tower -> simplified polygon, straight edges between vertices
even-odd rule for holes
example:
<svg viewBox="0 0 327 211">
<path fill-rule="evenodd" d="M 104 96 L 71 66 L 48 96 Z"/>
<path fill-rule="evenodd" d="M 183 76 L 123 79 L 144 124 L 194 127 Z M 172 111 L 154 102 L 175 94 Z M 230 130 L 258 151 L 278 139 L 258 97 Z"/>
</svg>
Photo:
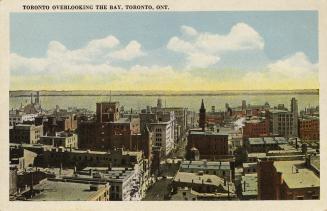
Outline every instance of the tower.
<svg viewBox="0 0 327 211">
<path fill-rule="evenodd" d="M 201 106 L 199 112 L 199 127 L 203 128 L 202 129 L 202 131 L 205 131 L 206 115 L 206 109 L 205 109 L 203 100 L 202 98 Z"/>
<path fill-rule="evenodd" d="M 162 100 L 163 99 L 159 98 L 157 100 L 157 108 L 160 109 L 162 108 Z"/>
<path fill-rule="evenodd" d="M 298 135 L 298 105 L 297 100 L 293 97 L 291 100 L 291 111 L 293 119 L 292 132 L 292 134 L 290 135 L 297 137 Z"/>
<path fill-rule="evenodd" d="M 39 104 L 40 103 L 39 98 L 39 91 L 36 92 L 35 104 Z"/>
<path fill-rule="evenodd" d="M 30 97 L 31 104 L 33 104 L 33 92 L 32 94 L 31 92 Z"/>
<path fill-rule="evenodd" d="M 245 110 L 246 108 L 246 100 L 242 100 L 242 110 Z"/>
</svg>

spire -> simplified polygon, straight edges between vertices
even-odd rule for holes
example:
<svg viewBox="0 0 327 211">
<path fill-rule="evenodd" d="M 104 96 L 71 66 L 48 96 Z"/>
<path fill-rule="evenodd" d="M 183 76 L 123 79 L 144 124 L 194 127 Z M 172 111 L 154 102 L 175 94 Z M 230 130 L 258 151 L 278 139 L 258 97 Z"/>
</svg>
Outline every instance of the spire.
<svg viewBox="0 0 327 211">
<path fill-rule="evenodd" d="M 200 110 L 205 110 L 204 102 L 202 98 L 201 106 Z"/>
</svg>

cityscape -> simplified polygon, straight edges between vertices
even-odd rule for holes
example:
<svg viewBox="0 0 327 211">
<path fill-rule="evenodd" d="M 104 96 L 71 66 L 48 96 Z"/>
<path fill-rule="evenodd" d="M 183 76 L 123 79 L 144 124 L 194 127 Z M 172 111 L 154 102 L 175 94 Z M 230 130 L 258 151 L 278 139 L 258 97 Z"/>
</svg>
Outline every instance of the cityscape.
<svg viewBox="0 0 327 211">
<path fill-rule="evenodd" d="M 238 106 L 231 106 L 226 101 L 224 109 L 218 110 L 215 105 L 206 104 L 206 95 L 198 103 L 198 110 L 189 109 L 186 102 L 185 107 L 174 107 L 165 101 L 165 96 L 159 96 L 152 104 L 140 109 L 127 109 L 111 95 L 105 97 L 107 101 L 91 102 L 95 104 L 96 111 L 75 107 L 62 108 L 54 104 L 51 110 L 42 107 L 42 91 L 32 91 L 29 97 L 25 96 L 18 108 L 11 108 L 9 112 L 10 133 L 10 200 L 15 201 L 166 201 L 186 201 L 203 200 L 207 201 L 244 200 L 305 200 L 320 199 L 319 106 L 311 106 L 299 111 L 299 102 L 295 97 L 291 97 L 288 104 L 271 105 L 269 101 L 261 105 L 254 105 L 244 99 L 240 101 Z"/>
<path fill-rule="evenodd" d="M 171 7 L 171 11 L 128 11 L 124 8 L 114 12 L 49 12 L 12 12 L 8 14 L 9 48 L 9 98 L 4 110 L 9 112 L 5 143 L 9 143 L 9 160 L 4 159 L 9 168 L 9 200 L 10 206 L 27 203 L 18 201 L 108 201 L 108 206 L 114 201 L 222 201 L 226 204 L 234 201 L 257 201 L 280 200 L 309 200 L 318 206 L 323 198 L 320 179 L 320 150 L 324 151 L 320 143 L 320 112 L 323 116 L 319 69 L 319 11 L 308 8 L 301 10 L 229 10 L 223 7 L 205 7 L 201 7 L 186 11 Z M 287 209 L 283 203 L 277 203 Z"/>
</svg>

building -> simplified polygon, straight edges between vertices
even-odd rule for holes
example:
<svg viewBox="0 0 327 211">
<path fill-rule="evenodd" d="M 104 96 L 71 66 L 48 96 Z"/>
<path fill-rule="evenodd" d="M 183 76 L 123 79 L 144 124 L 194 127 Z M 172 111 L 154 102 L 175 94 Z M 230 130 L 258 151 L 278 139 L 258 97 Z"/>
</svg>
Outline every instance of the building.
<svg viewBox="0 0 327 211">
<path fill-rule="evenodd" d="M 215 175 L 225 179 L 228 181 L 232 181 L 234 178 L 234 173 L 235 169 L 234 162 L 220 161 L 210 161 L 202 160 L 200 161 L 182 161 L 181 166 L 180 164 L 179 172 L 199 173 L 200 171 L 204 173 L 204 174 Z"/>
<path fill-rule="evenodd" d="M 23 124 L 25 122 L 34 122 L 35 118 L 39 115 L 37 114 L 26 114 L 19 110 L 13 110 L 13 109 L 9 111 L 9 122 L 10 126 L 13 126 L 17 124 Z"/>
<path fill-rule="evenodd" d="M 275 109 L 268 110 L 269 126 L 270 133 L 274 135 L 278 135 L 286 137 L 298 137 L 298 109 L 297 100 L 294 98 L 292 98 L 291 103 L 291 110 L 289 111 L 285 110 Z"/>
<path fill-rule="evenodd" d="M 62 131 L 64 132 L 58 132 L 54 135 L 56 136 L 41 136 L 40 139 L 39 143 L 45 145 L 50 145 L 56 147 L 60 147 L 71 148 L 75 149 L 78 148 L 78 135 L 70 132 L 66 132 Z"/>
<path fill-rule="evenodd" d="M 83 181 L 91 181 L 89 182 L 99 181 L 108 183 L 110 186 L 110 200 L 115 201 L 137 201 L 141 200 L 143 196 L 142 187 L 144 181 L 142 175 L 140 175 L 140 172 L 132 168 L 116 167 L 109 168 L 107 167 L 102 168 L 96 167 L 88 167 L 80 171 L 77 171 L 76 175 L 72 177 L 64 177 L 69 179 L 78 181 L 82 180 Z"/>
<path fill-rule="evenodd" d="M 97 122 L 101 122 L 99 123 L 106 122 L 114 122 L 120 119 L 120 106 L 119 102 L 102 102 L 96 104 L 96 110 Z"/>
<path fill-rule="evenodd" d="M 319 174 L 311 169 L 310 165 L 306 162 L 302 160 L 284 161 L 279 161 L 263 160 L 258 162 L 258 199 L 263 200 L 293 200 L 316 199 L 320 199 L 320 181 Z"/>
<path fill-rule="evenodd" d="M 21 171 L 29 167 L 30 167 L 34 166 L 34 162 L 37 156 L 37 153 L 34 152 L 27 149 L 22 148 L 24 147 L 14 146 L 10 146 L 10 164 L 11 166 L 15 166 L 18 171 Z"/>
<path fill-rule="evenodd" d="M 280 146 L 283 145 L 288 144 L 288 143 L 284 137 L 259 137 L 257 138 L 248 138 L 245 142 L 245 146 L 248 153 L 262 153 L 267 152 L 271 150 L 276 150 L 280 149 Z"/>
<path fill-rule="evenodd" d="M 200 158 L 203 159 L 214 160 L 220 158 L 225 157 L 229 155 L 228 140 L 228 134 L 219 133 L 208 131 L 205 132 L 201 131 L 196 131 L 192 130 L 194 131 L 189 131 L 189 132 L 186 149 L 187 151 L 194 147 L 198 149 L 200 154 Z"/>
<path fill-rule="evenodd" d="M 201 106 L 199 112 L 199 127 L 202 128 L 202 131 L 205 131 L 206 123 L 206 111 L 203 100 L 202 98 Z"/>
<path fill-rule="evenodd" d="M 257 174 L 244 174 L 246 175 L 242 176 L 241 185 L 242 190 L 241 197 L 242 200 L 257 200 L 258 195 Z"/>
<path fill-rule="evenodd" d="M 43 135 L 48 135 L 53 136 L 57 133 L 55 132 L 70 131 L 75 131 L 77 128 L 77 115 L 73 114 L 68 114 L 70 115 L 58 116 L 42 116 L 35 118 L 35 122 L 38 126 L 39 125 L 43 124 L 44 128 L 43 133 Z"/>
<path fill-rule="evenodd" d="M 39 140 L 43 133 L 43 125 L 39 125 L 21 124 L 17 124 L 19 125 L 15 125 L 10 131 L 10 142 L 13 143 L 21 143 L 34 144 L 38 143 Z"/>
<path fill-rule="evenodd" d="M 87 149 L 104 151 L 113 150 L 116 148 L 123 148 L 126 150 L 141 150 L 149 160 L 151 156 L 152 138 L 152 133 L 147 127 L 141 128 L 140 122 L 140 118 L 135 118 L 131 115 L 126 118 L 120 118 L 120 111 L 119 102 L 103 102 L 101 103 L 97 103 L 97 109 L 96 120 L 80 121 L 78 128 L 79 148 L 87 150 Z"/>
<path fill-rule="evenodd" d="M 39 184 L 35 185 L 28 191 L 23 193 L 18 199 L 30 201 L 109 201 L 110 195 L 109 191 L 110 187 L 107 183 L 95 181 L 92 183 L 88 182 L 84 182 L 65 179 L 43 179 Z"/>
<path fill-rule="evenodd" d="M 257 137 L 268 136 L 269 134 L 269 121 L 265 118 L 261 118 L 254 116 L 250 117 L 252 118 L 246 119 L 246 121 L 244 123 L 243 132 L 243 136 L 245 139 L 251 137 Z"/>
<path fill-rule="evenodd" d="M 173 194 L 176 194 L 180 188 L 184 188 L 186 187 L 195 191 L 194 195 L 200 196 L 195 198 L 203 200 L 222 200 L 235 199 L 236 197 L 234 184 L 226 180 L 215 175 L 204 174 L 203 172 L 194 173 L 184 172 L 177 172 L 173 180 L 172 184 Z"/>
<path fill-rule="evenodd" d="M 243 163 L 243 172 L 244 176 L 246 174 L 256 174 L 257 172 L 257 163 L 255 162 L 251 163 Z"/>
<path fill-rule="evenodd" d="M 319 117 L 309 116 L 301 116 L 303 117 L 299 118 L 299 138 L 301 138 L 303 140 L 319 140 L 320 138 L 320 130 Z"/>
<path fill-rule="evenodd" d="M 175 145 L 175 134 L 174 136 L 175 128 L 175 117 L 173 112 L 168 112 L 170 113 L 163 115 L 165 116 L 169 115 L 169 119 L 167 118 L 163 118 L 159 117 L 157 122 L 153 123 L 150 123 L 149 128 L 150 126 L 150 129 L 153 133 L 153 145 L 159 147 L 161 147 L 164 152 L 165 155 L 167 155 L 174 149 Z"/>
<path fill-rule="evenodd" d="M 91 167 L 107 167 L 110 165 L 113 167 L 134 167 L 134 165 L 142 166 L 146 167 L 144 161 L 142 152 L 126 151 L 122 149 L 114 150 L 109 152 L 97 151 L 83 150 L 69 149 L 62 147 L 58 147 L 60 148 L 45 149 L 44 154 L 44 166 L 57 167 L 67 167 L 72 168 L 76 167 L 80 168 Z"/>
</svg>

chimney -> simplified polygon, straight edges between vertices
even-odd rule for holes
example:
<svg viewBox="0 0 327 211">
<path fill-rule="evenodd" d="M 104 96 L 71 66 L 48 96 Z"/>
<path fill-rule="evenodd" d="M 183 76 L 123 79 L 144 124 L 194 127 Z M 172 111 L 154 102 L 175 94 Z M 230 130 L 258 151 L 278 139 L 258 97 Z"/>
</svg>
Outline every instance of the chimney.
<svg viewBox="0 0 327 211">
<path fill-rule="evenodd" d="M 244 193 L 246 190 L 246 184 L 245 180 L 243 185 Z"/>
<path fill-rule="evenodd" d="M 89 175 L 92 176 L 93 170 L 91 169 L 89 169 Z"/>
</svg>

